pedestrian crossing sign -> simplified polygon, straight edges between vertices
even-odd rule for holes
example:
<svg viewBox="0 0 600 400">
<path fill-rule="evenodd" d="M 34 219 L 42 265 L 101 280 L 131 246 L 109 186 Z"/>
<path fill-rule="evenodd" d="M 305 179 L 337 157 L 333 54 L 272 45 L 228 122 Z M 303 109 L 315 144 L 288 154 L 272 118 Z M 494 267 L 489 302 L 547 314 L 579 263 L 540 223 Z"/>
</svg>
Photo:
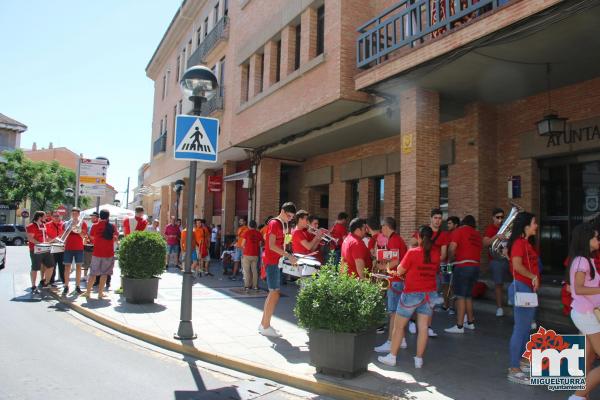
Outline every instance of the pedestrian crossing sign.
<svg viewBox="0 0 600 400">
<path fill-rule="evenodd" d="M 181 160 L 201 161 L 210 162 L 217 162 L 219 123 L 219 119 L 184 115 L 178 115 L 176 118 L 174 159 Z"/>
</svg>

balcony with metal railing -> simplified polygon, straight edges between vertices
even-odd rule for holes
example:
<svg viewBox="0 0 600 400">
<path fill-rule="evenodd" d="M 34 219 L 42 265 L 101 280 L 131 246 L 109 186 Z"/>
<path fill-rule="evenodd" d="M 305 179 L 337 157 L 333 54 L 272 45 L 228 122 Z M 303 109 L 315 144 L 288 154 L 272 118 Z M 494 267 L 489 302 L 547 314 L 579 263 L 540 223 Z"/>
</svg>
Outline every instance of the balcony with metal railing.
<svg viewBox="0 0 600 400">
<path fill-rule="evenodd" d="M 482 18 L 494 10 L 513 0 L 403 0 L 390 7 L 374 18 L 368 21 L 357 29 L 359 33 L 356 44 L 357 68 L 369 68 L 387 59 L 390 54 L 401 49 L 412 48 L 445 34 L 473 20 Z"/>
<path fill-rule="evenodd" d="M 228 40 L 229 31 L 228 16 L 223 16 L 217 23 L 200 44 L 197 49 L 193 52 L 188 60 L 187 67 L 189 67 L 206 63 L 206 58 L 211 51 L 215 48 L 221 40 Z"/>
<path fill-rule="evenodd" d="M 224 88 L 219 87 L 219 89 L 215 95 L 209 100 L 205 103 L 202 104 L 202 109 L 201 114 L 204 116 L 208 116 L 212 115 L 215 111 L 222 111 L 224 107 Z"/>
<path fill-rule="evenodd" d="M 153 157 L 154 157 L 163 152 L 166 152 L 167 136 L 167 132 L 164 132 L 154 141 L 153 146 Z"/>
</svg>

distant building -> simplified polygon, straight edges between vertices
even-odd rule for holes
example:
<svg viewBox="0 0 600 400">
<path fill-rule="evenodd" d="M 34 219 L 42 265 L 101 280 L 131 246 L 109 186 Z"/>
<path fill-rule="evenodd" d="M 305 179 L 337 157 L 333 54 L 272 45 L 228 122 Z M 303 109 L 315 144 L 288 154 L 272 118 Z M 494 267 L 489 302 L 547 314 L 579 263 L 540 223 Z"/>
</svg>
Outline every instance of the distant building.
<svg viewBox="0 0 600 400">
<path fill-rule="evenodd" d="M 27 126 L 5 115 L 0 113 L 0 162 L 4 162 L 5 160 L 2 156 L 2 152 L 14 150 L 20 147 L 21 134 L 27 130 Z M 16 214 L 17 204 L 7 202 L 4 199 L 0 199 L 0 223 L 16 223 Z"/>
</svg>

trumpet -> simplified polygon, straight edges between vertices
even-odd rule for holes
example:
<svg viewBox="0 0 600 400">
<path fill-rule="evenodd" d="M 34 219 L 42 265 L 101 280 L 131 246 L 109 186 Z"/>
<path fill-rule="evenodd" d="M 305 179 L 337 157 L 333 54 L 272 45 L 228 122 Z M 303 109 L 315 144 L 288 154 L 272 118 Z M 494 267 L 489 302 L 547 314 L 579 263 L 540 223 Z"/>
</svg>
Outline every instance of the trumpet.
<svg viewBox="0 0 600 400">
<path fill-rule="evenodd" d="M 321 240 L 326 244 L 332 242 L 337 245 L 338 241 L 339 240 L 331 236 L 331 234 L 327 230 L 318 228 L 320 229 L 315 228 L 310 225 L 308 227 L 308 232 L 314 235 L 318 235 L 317 234 L 321 235 Z"/>
</svg>

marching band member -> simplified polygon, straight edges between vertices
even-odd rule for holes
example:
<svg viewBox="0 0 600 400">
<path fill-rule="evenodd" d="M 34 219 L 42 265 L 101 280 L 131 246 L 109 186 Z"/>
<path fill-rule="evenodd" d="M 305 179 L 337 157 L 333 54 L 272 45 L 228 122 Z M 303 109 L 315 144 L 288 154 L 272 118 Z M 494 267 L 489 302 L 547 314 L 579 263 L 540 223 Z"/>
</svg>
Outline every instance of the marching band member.
<svg viewBox="0 0 600 400">
<path fill-rule="evenodd" d="M 348 233 L 346 226 L 348 217 L 348 214 L 344 212 L 339 212 L 337 219 L 330 231 L 331 238 L 335 238 L 336 242 L 332 241 L 330 244 L 329 250 L 334 252 L 334 263 L 337 264 L 340 262 L 342 242 Z M 329 254 L 327 258 L 329 259 Z"/>
<path fill-rule="evenodd" d="M 314 256 L 322 265 L 325 257 L 326 246 L 322 241 L 318 243 L 315 256 Z M 308 219 L 308 223 L 311 228 L 315 231 L 320 231 L 319 225 L 319 221 L 318 217 L 313 215 L 309 215 Z M 308 237 L 311 242 L 315 235 L 314 235 L 308 231 Z"/>
<path fill-rule="evenodd" d="M 371 255 L 367 247 L 363 241 L 366 231 L 366 223 L 364 219 L 359 218 L 355 218 L 349 224 L 350 234 L 347 235 L 342 244 L 341 255 L 340 272 L 344 271 L 344 267 L 346 267 L 346 273 L 361 279 L 365 279 L 365 270 L 369 270 L 372 266 L 372 260 Z"/>
<path fill-rule="evenodd" d="M 99 280 L 98 293 L 98 299 L 104 299 L 104 289 L 107 283 L 107 277 L 112 275 L 114 266 L 114 244 L 118 239 L 118 231 L 115 225 L 109 222 L 110 212 L 104 208 L 99 214 L 100 220 L 92 226 L 90 234 L 93 238 L 94 248 L 91 261 L 89 278 L 87 284 L 87 289 L 83 296 L 90 298 L 92 288 L 97 278 Z"/>
<path fill-rule="evenodd" d="M 30 252 L 31 266 L 31 270 L 30 274 L 32 287 L 31 288 L 31 294 L 37 294 L 39 292 L 36 286 L 37 272 L 41 270 L 41 281 L 40 283 L 42 288 L 47 288 L 49 284 L 53 270 L 54 261 L 52 255 L 48 252 L 36 254 L 34 249 L 36 244 L 47 243 L 46 228 L 43 222 L 46 213 L 42 211 L 36 211 L 33 216 L 31 223 L 27 225 L 26 230 L 28 238 L 28 243 Z"/>
<path fill-rule="evenodd" d="M 80 287 L 81 280 L 82 266 L 84 259 L 84 239 L 87 235 L 87 225 L 85 221 L 80 220 L 80 209 L 75 207 L 71 210 L 71 220 L 67 222 L 67 225 L 66 229 L 70 231 L 66 238 L 64 243 L 65 249 L 63 260 L 64 266 L 64 282 L 63 295 L 67 294 L 69 290 L 69 279 L 73 261 L 76 265 L 76 291 L 78 295 L 83 293 Z"/>
<path fill-rule="evenodd" d="M 450 236 L 448 232 L 441 229 L 443 218 L 443 214 L 442 210 L 438 208 L 433 208 L 430 213 L 431 217 L 429 227 L 433 230 L 432 244 L 440 254 L 440 263 L 446 262 L 447 257 L 447 248 L 450 242 Z M 437 333 L 431 328 L 432 316 L 430 316 L 430 319 L 428 331 L 430 337 L 438 337 Z M 409 332 L 413 334 L 416 333 L 416 325 L 412 320 L 409 324 Z M 415 233 L 411 239 L 411 247 L 417 246 L 417 233 Z M 439 274 L 438 273 L 438 288 L 442 287 Z"/>
<path fill-rule="evenodd" d="M 308 232 L 308 227 L 309 223 L 308 212 L 304 210 L 300 210 L 295 214 L 296 226 L 292 234 L 292 252 L 294 253 L 306 255 L 314 254 L 318 249 L 322 236 L 320 232 L 315 235 Z"/>
<path fill-rule="evenodd" d="M 390 351 L 393 332 L 396 324 L 396 313 L 400 299 L 404 286 L 404 280 L 397 272 L 397 268 L 407 251 L 407 247 L 403 239 L 396 231 L 396 220 L 391 217 L 386 217 L 381 228 L 381 235 L 385 236 L 387 240 L 385 250 L 398 251 L 398 257 L 393 258 L 386 262 L 387 268 L 387 273 L 391 276 L 390 281 L 390 285 L 387 291 L 387 306 L 390 319 L 388 335 L 388 340 L 382 345 L 375 348 L 376 352 L 386 353 Z M 401 348 L 406 348 L 407 346 L 404 336 L 401 344 Z"/>
<path fill-rule="evenodd" d="M 475 330 L 472 297 L 473 285 L 477 282 L 479 275 L 480 256 L 483 247 L 481 235 L 476 229 L 476 223 L 475 218 L 471 215 L 466 215 L 463 220 L 460 227 L 453 232 L 451 242 L 449 248 L 449 260 L 454 262 L 453 275 L 453 288 L 456 298 L 456 309 L 457 324 L 444 330 L 448 333 L 464 333 L 464 327 L 471 330 Z M 467 319 L 465 325 L 465 307 L 466 309 Z"/>
<path fill-rule="evenodd" d="M 504 314 L 502 306 L 503 288 L 504 281 L 509 268 L 509 261 L 504 257 L 494 257 L 494 256 L 490 248 L 488 251 L 489 268 L 495 285 L 495 297 L 497 309 L 496 314 L 497 317 L 502 317 Z M 493 222 L 485 228 L 483 240 L 483 245 L 489 248 L 497 238 L 502 240 L 506 239 L 503 235 L 499 235 L 498 233 L 504 219 L 504 211 L 500 208 L 495 208 L 492 213 Z"/>
<path fill-rule="evenodd" d="M 49 242 L 61 237 L 64 232 L 64 223 L 61 218 L 60 214 L 56 210 L 51 213 L 51 220 L 45 224 L 47 237 Z M 59 277 L 62 283 L 65 283 L 64 277 L 63 252 L 58 252 L 56 253 L 51 253 L 51 257 L 53 258 L 53 273 L 50 282 L 51 286 L 55 287 L 55 279 L 57 267 L 58 266 L 59 273 Z"/>
<path fill-rule="evenodd" d="M 123 228 L 125 237 L 134 231 L 145 231 L 147 227 L 148 223 L 146 216 L 144 214 L 144 208 L 140 206 L 135 208 L 135 216 L 127 218 L 123 221 Z"/>
<path fill-rule="evenodd" d="M 423 362 L 423 355 L 426 348 L 428 337 L 427 330 L 429 323 L 429 318 L 433 312 L 431 298 L 437 295 L 437 275 L 440 263 L 440 255 L 438 250 L 432 243 L 433 230 L 428 226 L 421 226 L 418 231 L 417 240 L 417 247 L 408 250 L 397 269 L 398 275 L 406 275 L 406 283 L 396 311 L 396 321 L 392 339 L 390 353 L 385 356 L 379 356 L 377 361 L 390 366 L 395 366 L 398 353 L 404 338 L 404 330 L 411 317 L 416 313 L 419 327 L 417 341 L 416 355 L 414 359 L 415 368 L 422 368 Z"/>
<path fill-rule="evenodd" d="M 262 319 L 258 329 L 259 333 L 265 336 L 276 337 L 281 337 L 281 334 L 271 326 L 271 319 L 280 297 L 281 272 L 279 268 L 279 261 L 280 257 L 286 257 L 294 266 L 298 261 L 293 255 L 286 252 L 284 248 L 286 243 L 286 234 L 288 234 L 288 223 L 294 218 L 296 211 L 295 203 L 287 202 L 282 205 L 279 215 L 268 222 L 266 232 L 266 241 L 263 256 L 263 263 L 261 267 L 261 276 L 266 276 L 267 285 L 269 293 L 265 301 Z"/>
<path fill-rule="evenodd" d="M 444 302 L 442 308 L 444 311 L 448 311 L 450 315 L 454 314 L 454 310 L 450 308 L 450 300 L 452 296 L 452 290 L 450 286 L 452 276 L 451 272 L 441 272 L 441 288 Z M 453 231 L 460 226 L 460 219 L 456 216 L 450 216 L 447 220 L 447 231 L 451 237 Z"/>
</svg>

